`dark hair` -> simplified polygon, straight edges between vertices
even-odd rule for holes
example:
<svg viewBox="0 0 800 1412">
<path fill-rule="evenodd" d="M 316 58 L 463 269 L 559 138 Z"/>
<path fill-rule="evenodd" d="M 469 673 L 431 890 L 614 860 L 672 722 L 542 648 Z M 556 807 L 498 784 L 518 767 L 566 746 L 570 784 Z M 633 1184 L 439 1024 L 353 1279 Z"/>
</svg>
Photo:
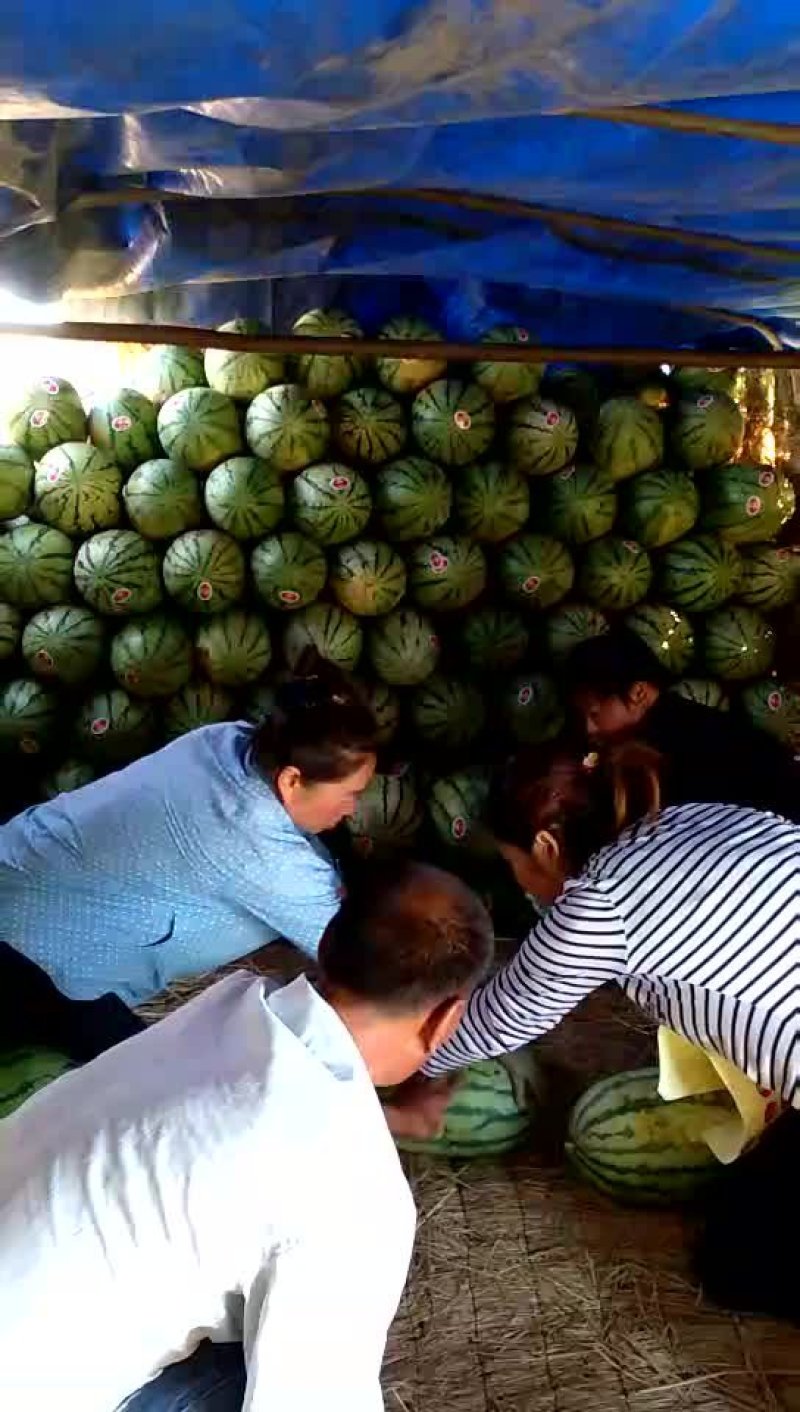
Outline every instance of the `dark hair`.
<svg viewBox="0 0 800 1412">
<path fill-rule="evenodd" d="M 493 784 L 489 805 L 489 823 L 497 840 L 530 850 L 536 835 L 543 830 L 551 832 L 561 841 L 570 868 L 579 871 L 596 851 L 617 837 L 623 829 L 644 817 L 657 814 L 661 806 L 661 757 L 652 747 L 634 740 L 583 756 L 565 751 L 563 747 L 547 746 L 516 755 Z"/>
<path fill-rule="evenodd" d="M 255 764 L 268 779 L 285 768 L 293 765 L 309 783 L 340 780 L 350 774 L 363 758 L 377 752 L 377 727 L 373 714 L 355 685 L 330 664 L 315 660 L 310 674 L 300 674 L 276 687 L 274 706 L 267 718 L 253 730 L 252 751 Z M 303 658 L 300 665 L 301 671 L 309 659 Z"/>
<path fill-rule="evenodd" d="M 464 992 L 482 978 L 492 961 L 493 931 L 490 915 L 474 893 L 458 878 L 433 866 L 405 861 L 377 865 L 359 876 L 327 929 L 320 945 L 319 958 L 323 981 L 386 1010 L 404 1013 Z"/>
<path fill-rule="evenodd" d="M 584 691 L 594 693 L 603 698 L 616 697 L 627 698 L 636 682 L 646 682 L 662 687 L 667 683 L 668 675 L 657 658 L 636 633 L 623 627 L 614 627 L 606 634 L 586 640 L 574 648 L 565 665 L 563 675 L 570 695 L 576 695 Z"/>
</svg>

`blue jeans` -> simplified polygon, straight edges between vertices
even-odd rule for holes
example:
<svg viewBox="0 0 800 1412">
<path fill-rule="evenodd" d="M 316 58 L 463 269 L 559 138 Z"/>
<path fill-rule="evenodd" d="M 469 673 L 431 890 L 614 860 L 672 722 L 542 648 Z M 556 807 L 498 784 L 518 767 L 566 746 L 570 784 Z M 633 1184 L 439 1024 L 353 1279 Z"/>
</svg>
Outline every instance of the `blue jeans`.
<svg viewBox="0 0 800 1412">
<path fill-rule="evenodd" d="M 245 1392 L 246 1376 L 241 1343 L 212 1343 L 204 1340 L 190 1357 L 167 1367 L 156 1379 L 147 1384 L 124 1403 L 120 1412 L 241 1412 Z"/>
</svg>

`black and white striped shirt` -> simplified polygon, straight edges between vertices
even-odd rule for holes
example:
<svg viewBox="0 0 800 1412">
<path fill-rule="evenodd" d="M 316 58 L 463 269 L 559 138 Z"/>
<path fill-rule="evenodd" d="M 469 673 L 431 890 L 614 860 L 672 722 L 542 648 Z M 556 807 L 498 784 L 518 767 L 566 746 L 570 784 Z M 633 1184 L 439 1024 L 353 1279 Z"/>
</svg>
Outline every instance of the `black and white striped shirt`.
<svg viewBox="0 0 800 1412">
<path fill-rule="evenodd" d="M 555 905 L 526 938 L 514 959 L 473 994 L 460 1029 L 425 1067 L 432 1075 L 517 1048 L 551 1029 L 591 991 L 609 980 L 618 980 L 630 997 L 657 1021 L 729 1060 L 760 1085 L 800 1108 L 800 827 L 774 815 L 728 805 L 692 804 L 667 808 L 655 822 L 643 821 L 595 856 L 578 879 L 568 883 Z"/>
</svg>

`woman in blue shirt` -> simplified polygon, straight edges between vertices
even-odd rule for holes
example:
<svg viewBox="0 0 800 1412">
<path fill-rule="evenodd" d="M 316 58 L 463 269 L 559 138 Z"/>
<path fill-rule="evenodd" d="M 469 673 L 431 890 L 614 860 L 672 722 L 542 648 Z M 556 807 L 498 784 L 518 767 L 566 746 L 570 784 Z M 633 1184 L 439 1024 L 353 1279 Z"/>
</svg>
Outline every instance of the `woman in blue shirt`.
<svg viewBox="0 0 800 1412">
<path fill-rule="evenodd" d="M 99 1050 L 90 1033 L 101 1010 L 86 1004 L 111 995 L 101 1011 L 120 1023 L 102 1024 L 101 1049 L 138 1026 L 125 1007 L 138 1004 L 180 978 L 210 971 L 283 936 L 312 955 L 339 903 L 340 883 L 331 855 L 317 837 L 349 816 L 375 769 L 375 723 L 368 709 L 345 679 L 327 669 L 322 674 L 289 682 L 278 689 L 275 710 L 263 724 L 226 723 L 198 729 L 117 773 L 26 811 L 0 829 L 0 1048 L 23 1042 L 65 1044 L 59 1026 L 39 1019 L 33 1030 L 19 988 L 40 969 L 42 986 L 78 1003 L 86 1042 L 69 1034 L 70 1050 L 82 1059 Z"/>
</svg>

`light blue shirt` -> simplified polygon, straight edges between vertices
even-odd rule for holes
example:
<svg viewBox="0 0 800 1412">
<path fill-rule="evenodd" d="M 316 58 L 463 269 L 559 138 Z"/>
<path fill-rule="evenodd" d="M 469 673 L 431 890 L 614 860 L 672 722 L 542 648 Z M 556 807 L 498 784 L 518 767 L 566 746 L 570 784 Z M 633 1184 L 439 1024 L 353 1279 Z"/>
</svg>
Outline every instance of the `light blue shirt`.
<svg viewBox="0 0 800 1412">
<path fill-rule="evenodd" d="M 0 828 L 0 938 L 39 964 L 69 998 L 89 999 L 111 991 L 135 1005 L 180 978 L 211 970 L 257 949 L 282 935 L 314 955 L 325 927 L 340 905 L 340 883 L 331 857 L 319 840 L 298 829 L 250 759 L 250 728 L 241 722 L 199 728 L 113 775 L 28 810 Z"/>
</svg>

